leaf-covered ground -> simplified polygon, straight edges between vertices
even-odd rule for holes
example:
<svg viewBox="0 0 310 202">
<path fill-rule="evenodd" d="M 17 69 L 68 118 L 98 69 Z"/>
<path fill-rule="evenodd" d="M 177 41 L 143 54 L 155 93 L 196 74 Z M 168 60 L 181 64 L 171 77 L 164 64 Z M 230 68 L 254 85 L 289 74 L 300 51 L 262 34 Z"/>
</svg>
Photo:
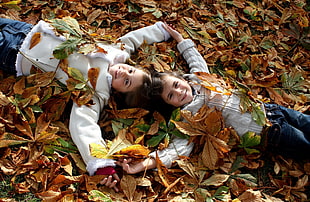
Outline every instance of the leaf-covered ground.
<svg viewBox="0 0 310 202">
<path fill-rule="evenodd" d="M 306 201 L 310 195 L 308 178 L 310 173 L 310 160 L 299 161 L 278 156 L 263 147 L 263 139 L 253 134 L 248 134 L 239 139 L 231 128 L 225 128 L 220 113 L 204 107 L 196 117 L 182 112 L 192 125 L 191 129 L 177 122 L 180 112 L 176 111 L 171 121 L 164 124 L 163 118 L 158 114 L 152 114 L 150 119 L 142 109 L 116 110 L 112 101 L 107 118 L 100 121 L 104 134 L 113 137 L 113 131 L 120 131 L 119 135 L 134 143 L 149 145 L 149 149 L 164 148 L 167 144 L 170 135 L 177 131 L 173 123 L 182 131 L 194 135 L 190 138 L 198 145 L 190 158 L 182 157 L 172 169 L 167 169 L 159 164 L 158 169 L 135 175 L 127 175 L 123 172 L 119 193 L 96 184 L 105 176 L 88 176 L 85 172 L 85 167 L 70 137 L 68 129 L 68 115 L 74 93 L 53 79 L 53 74 L 34 72 L 32 76 L 16 78 L 1 74 L 0 89 L 0 175 L 1 201 L 39 200 L 48 201 L 93 201 L 97 200 L 130 201 Z M 277 1 L 273 0 L 253 1 L 238 0 L 228 1 L 197 0 L 171 1 L 134 0 L 128 1 L 100 0 L 34 1 L 16 1 L 2 0 L 0 4 L 0 16 L 23 21 L 34 24 L 43 19 L 61 18 L 67 16 L 75 18 L 87 33 L 103 35 L 105 39 L 113 40 L 128 32 L 154 23 L 160 20 L 173 24 L 185 37 L 194 40 L 200 53 L 204 56 L 211 71 L 221 76 L 235 86 L 245 90 L 250 97 L 268 102 L 280 104 L 309 114 L 309 85 L 310 49 L 309 6 L 307 0 Z M 141 47 L 131 62 L 161 71 L 165 69 L 188 71 L 185 62 L 176 50 L 174 41 L 170 41 Z M 200 128 L 206 128 L 205 133 L 201 132 Z"/>
</svg>

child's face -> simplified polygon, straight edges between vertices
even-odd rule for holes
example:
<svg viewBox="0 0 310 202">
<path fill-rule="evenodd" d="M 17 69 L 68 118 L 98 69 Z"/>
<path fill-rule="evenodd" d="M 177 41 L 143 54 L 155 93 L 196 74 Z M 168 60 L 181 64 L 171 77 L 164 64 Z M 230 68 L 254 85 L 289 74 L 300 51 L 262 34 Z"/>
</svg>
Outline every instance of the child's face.
<svg viewBox="0 0 310 202">
<path fill-rule="evenodd" d="M 117 64 L 112 66 L 111 66 L 108 71 L 112 76 L 112 86 L 116 91 L 121 92 L 130 92 L 141 85 L 142 85 L 145 72 L 132 66 L 125 64 Z"/>
<path fill-rule="evenodd" d="M 192 90 L 188 82 L 183 79 L 180 79 L 174 76 L 168 75 L 169 76 L 165 76 L 162 78 L 163 84 L 163 91 L 161 95 L 161 96 L 165 102 L 176 107 L 179 107 L 191 102 L 193 98 L 192 91 Z"/>
</svg>

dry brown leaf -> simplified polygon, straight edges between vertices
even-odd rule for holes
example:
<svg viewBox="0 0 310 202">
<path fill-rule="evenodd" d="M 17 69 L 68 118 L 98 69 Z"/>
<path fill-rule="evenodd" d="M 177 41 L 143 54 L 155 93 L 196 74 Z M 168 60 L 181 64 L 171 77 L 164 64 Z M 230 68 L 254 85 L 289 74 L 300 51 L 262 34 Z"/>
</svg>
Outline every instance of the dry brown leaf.
<svg viewBox="0 0 310 202">
<path fill-rule="evenodd" d="M 237 198 L 243 202 L 263 202 L 264 200 L 262 199 L 262 195 L 260 191 L 256 191 L 252 190 L 248 189 L 250 190 L 247 190 Z"/>
<path fill-rule="evenodd" d="M 144 116 L 149 113 L 149 111 L 141 108 L 131 108 L 129 109 L 119 110 L 115 110 L 111 111 L 113 115 L 117 118 L 140 118 Z"/>
<path fill-rule="evenodd" d="M 129 201 L 133 201 L 136 189 L 137 183 L 136 185 L 136 181 L 134 177 L 134 176 L 126 174 L 124 175 L 123 176 L 121 180 L 120 185 L 124 193 Z"/>
<path fill-rule="evenodd" d="M 23 77 L 15 83 L 13 87 L 14 92 L 15 94 L 19 94 L 22 95 L 24 91 L 25 87 L 25 83 L 26 81 L 25 77 Z"/>
<path fill-rule="evenodd" d="M 29 50 L 30 50 L 35 46 L 41 41 L 41 33 L 39 32 L 37 32 L 33 34 L 31 40 L 30 41 Z"/>
<path fill-rule="evenodd" d="M 93 88 L 96 89 L 97 80 L 99 75 L 100 69 L 98 68 L 90 68 L 88 71 L 88 79 L 90 82 Z"/>
</svg>

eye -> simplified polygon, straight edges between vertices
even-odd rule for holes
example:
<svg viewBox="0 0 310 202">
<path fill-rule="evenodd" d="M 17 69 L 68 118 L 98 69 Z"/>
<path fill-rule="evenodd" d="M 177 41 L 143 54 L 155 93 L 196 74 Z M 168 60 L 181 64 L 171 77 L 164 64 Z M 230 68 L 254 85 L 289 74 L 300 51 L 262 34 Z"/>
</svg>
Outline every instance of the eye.
<svg viewBox="0 0 310 202">
<path fill-rule="evenodd" d="M 134 72 L 133 71 L 131 68 L 129 71 L 130 74 Z"/>
<path fill-rule="evenodd" d="M 129 85 L 129 79 L 128 78 L 124 80 L 124 85 L 127 86 Z"/>
<path fill-rule="evenodd" d="M 175 83 L 174 81 L 173 87 L 176 88 L 177 88 L 179 84 L 180 83 L 176 81 Z"/>
<path fill-rule="evenodd" d="M 168 100 L 171 100 L 173 96 L 172 92 L 171 94 L 170 92 L 167 97 L 168 97 Z"/>
</svg>

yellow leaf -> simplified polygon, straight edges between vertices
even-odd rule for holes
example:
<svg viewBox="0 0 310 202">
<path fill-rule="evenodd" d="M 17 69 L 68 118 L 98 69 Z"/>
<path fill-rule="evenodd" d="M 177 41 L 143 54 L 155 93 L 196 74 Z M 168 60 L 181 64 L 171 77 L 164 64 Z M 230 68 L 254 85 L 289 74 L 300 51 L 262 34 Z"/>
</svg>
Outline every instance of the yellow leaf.
<svg viewBox="0 0 310 202">
<path fill-rule="evenodd" d="M 146 158 L 150 152 L 151 151 L 147 148 L 139 144 L 135 144 L 127 147 L 121 150 L 114 155 L 113 156 L 119 157 L 126 156 L 124 157 L 139 158 Z"/>
<path fill-rule="evenodd" d="M 90 145 L 90 151 L 91 155 L 97 158 L 101 158 L 105 159 L 110 157 L 106 154 L 108 154 L 108 150 L 107 147 L 103 146 L 102 144 L 92 143 Z"/>
<path fill-rule="evenodd" d="M 108 154 L 109 156 L 114 154 L 127 147 L 132 145 L 126 138 L 126 131 L 127 133 L 126 129 L 121 129 L 123 130 L 120 130 L 116 138 L 114 139 L 113 140 L 110 148 L 108 152 Z"/>
</svg>

